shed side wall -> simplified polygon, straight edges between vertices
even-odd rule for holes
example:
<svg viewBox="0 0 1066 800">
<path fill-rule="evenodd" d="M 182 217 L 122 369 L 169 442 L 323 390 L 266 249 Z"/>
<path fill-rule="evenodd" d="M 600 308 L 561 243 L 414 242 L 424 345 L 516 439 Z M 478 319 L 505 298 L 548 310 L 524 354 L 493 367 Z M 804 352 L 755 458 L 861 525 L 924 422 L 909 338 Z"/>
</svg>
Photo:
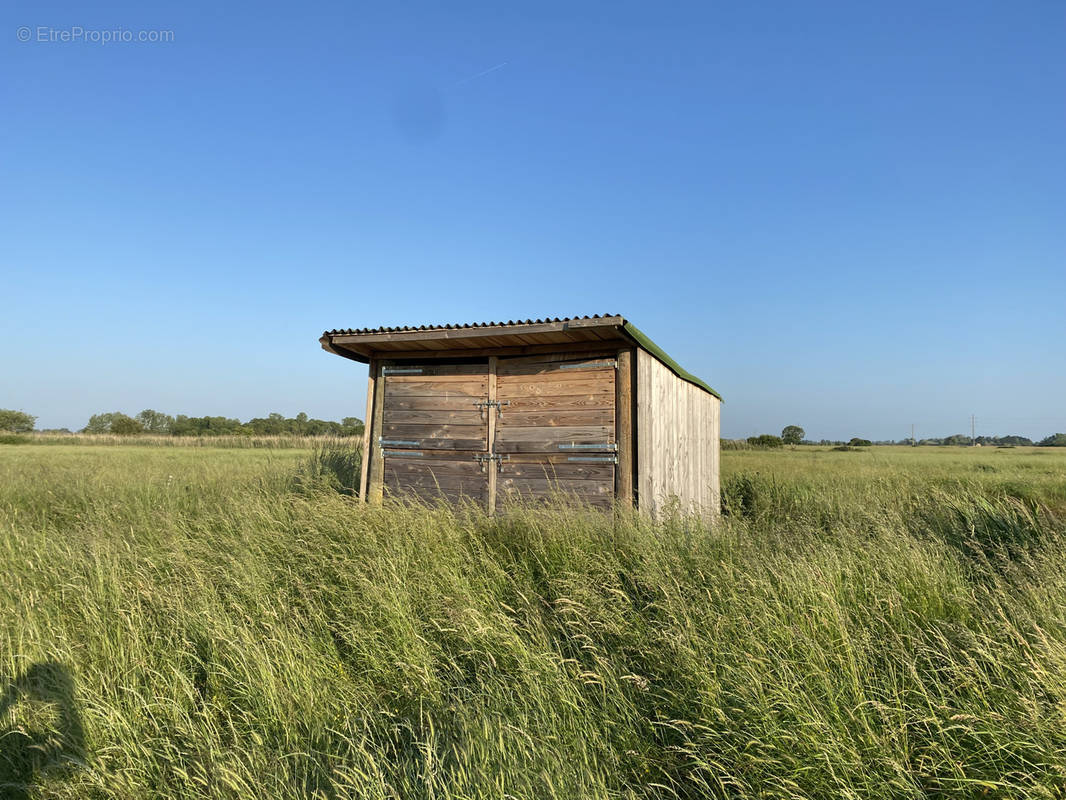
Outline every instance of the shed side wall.
<svg viewBox="0 0 1066 800">
<path fill-rule="evenodd" d="M 645 350 L 638 348 L 636 385 L 637 403 L 637 482 L 639 507 L 655 515 L 676 497 L 683 510 L 707 516 L 717 515 L 719 507 L 720 460 L 720 400 L 702 389 L 680 378 Z"/>
</svg>

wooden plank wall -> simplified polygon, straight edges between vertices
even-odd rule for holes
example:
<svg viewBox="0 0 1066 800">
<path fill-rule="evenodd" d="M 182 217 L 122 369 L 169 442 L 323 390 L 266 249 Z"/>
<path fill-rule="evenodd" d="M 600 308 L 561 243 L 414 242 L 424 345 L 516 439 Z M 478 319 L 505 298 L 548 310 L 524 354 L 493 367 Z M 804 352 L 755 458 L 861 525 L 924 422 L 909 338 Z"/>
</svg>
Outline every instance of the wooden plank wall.
<svg viewBox="0 0 1066 800">
<path fill-rule="evenodd" d="M 637 401 L 637 494 L 639 507 L 654 515 L 676 498 L 683 510 L 712 518 L 719 511 L 720 454 L 720 401 L 714 396 L 678 377 L 652 355 L 638 348 L 636 385 Z"/>
</svg>

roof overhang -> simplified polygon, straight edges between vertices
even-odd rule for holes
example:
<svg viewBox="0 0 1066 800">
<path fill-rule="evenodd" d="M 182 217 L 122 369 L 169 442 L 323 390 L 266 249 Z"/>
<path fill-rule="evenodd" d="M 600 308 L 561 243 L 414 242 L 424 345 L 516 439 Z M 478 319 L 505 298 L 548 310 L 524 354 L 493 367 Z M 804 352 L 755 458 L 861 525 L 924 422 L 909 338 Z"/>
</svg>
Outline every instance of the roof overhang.
<svg viewBox="0 0 1066 800">
<path fill-rule="evenodd" d="M 366 329 L 337 329 L 325 332 L 320 339 L 322 348 L 337 355 L 364 363 L 373 358 L 407 359 L 416 358 L 487 356 L 503 351 L 516 355 L 556 351 L 575 351 L 636 345 L 648 351 L 680 377 L 721 399 L 720 395 L 704 382 L 684 370 L 642 332 L 619 314 L 589 317 L 480 323 L 476 324 Z"/>
</svg>

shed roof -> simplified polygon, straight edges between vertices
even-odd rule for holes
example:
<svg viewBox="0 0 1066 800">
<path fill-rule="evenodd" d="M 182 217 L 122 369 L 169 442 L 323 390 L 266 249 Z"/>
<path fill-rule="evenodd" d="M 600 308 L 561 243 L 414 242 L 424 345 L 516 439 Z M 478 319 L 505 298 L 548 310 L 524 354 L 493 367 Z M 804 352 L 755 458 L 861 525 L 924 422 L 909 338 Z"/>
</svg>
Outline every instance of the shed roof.
<svg viewBox="0 0 1066 800">
<path fill-rule="evenodd" d="M 685 370 L 646 335 L 620 315 L 606 315 L 518 320 L 458 324 L 391 327 L 334 329 L 324 332 L 320 340 L 323 349 L 366 364 L 372 355 L 399 358 L 415 358 L 445 351 L 459 355 L 475 355 L 482 351 L 510 347 L 611 343 L 626 345 L 636 344 L 654 356 L 679 377 L 701 388 L 720 399 L 720 395 L 706 383 Z"/>
</svg>

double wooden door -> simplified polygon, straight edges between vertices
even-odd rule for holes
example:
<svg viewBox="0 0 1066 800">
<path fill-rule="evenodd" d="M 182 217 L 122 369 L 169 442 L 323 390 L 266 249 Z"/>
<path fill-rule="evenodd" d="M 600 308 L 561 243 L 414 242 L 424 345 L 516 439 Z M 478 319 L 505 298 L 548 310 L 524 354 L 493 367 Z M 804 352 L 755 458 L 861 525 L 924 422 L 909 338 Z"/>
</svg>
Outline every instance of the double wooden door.
<svg viewBox="0 0 1066 800">
<path fill-rule="evenodd" d="M 541 356 L 516 358 L 493 358 L 473 363 L 383 366 L 382 423 L 378 443 L 383 460 L 384 492 L 430 499 L 473 500 L 491 509 L 508 501 L 545 499 L 563 492 L 595 505 L 609 505 L 614 497 L 617 444 L 615 436 L 615 398 L 616 362 L 612 357 L 570 358 Z"/>
</svg>

